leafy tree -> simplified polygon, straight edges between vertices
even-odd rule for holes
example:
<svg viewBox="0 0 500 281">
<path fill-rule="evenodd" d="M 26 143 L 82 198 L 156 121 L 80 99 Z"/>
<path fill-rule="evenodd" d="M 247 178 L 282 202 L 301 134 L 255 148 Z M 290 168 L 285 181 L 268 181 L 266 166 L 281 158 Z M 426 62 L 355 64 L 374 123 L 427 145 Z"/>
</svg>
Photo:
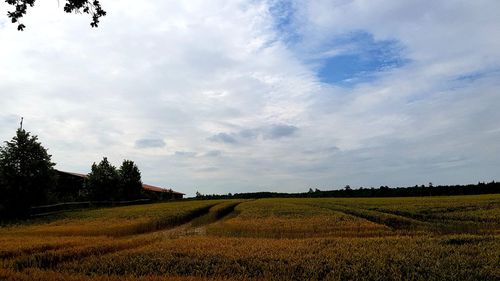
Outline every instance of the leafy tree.
<svg viewBox="0 0 500 281">
<path fill-rule="evenodd" d="M 98 165 L 94 162 L 91 169 L 91 173 L 89 173 L 86 184 L 89 199 L 94 200 L 114 200 L 119 199 L 121 193 L 119 189 L 120 179 L 119 174 L 117 170 L 114 166 L 110 164 L 105 156 L 102 161 Z"/>
<path fill-rule="evenodd" d="M 18 129 L 15 135 L 11 141 L 6 141 L 4 146 L 0 148 L 0 215 L 6 217 L 15 217 L 24 216 L 29 213 L 29 207 L 35 205 L 45 203 L 49 190 L 54 186 L 55 173 L 53 167 L 55 164 L 51 162 L 51 156 L 38 140 L 37 136 L 31 136 L 30 133 L 22 129 Z"/>
<path fill-rule="evenodd" d="M 103 10 L 99 1 L 100 0 L 66 0 L 64 11 L 68 13 L 85 13 L 91 15 L 92 19 L 91 23 L 90 23 L 92 27 L 97 27 L 99 23 L 100 18 L 106 15 L 106 11 Z M 14 11 L 9 11 L 7 14 L 9 18 L 11 18 L 12 23 L 18 23 L 18 30 L 22 31 L 26 26 L 18 21 L 26 14 L 28 6 L 33 7 L 36 0 L 6 0 L 6 2 L 16 8 Z"/>
<path fill-rule="evenodd" d="M 142 187 L 141 174 L 137 166 L 133 161 L 129 160 L 124 160 L 118 172 L 119 172 L 121 186 L 120 190 L 122 193 L 121 195 L 122 199 L 129 200 L 138 199 L 142 197 Z"/>
</svg>

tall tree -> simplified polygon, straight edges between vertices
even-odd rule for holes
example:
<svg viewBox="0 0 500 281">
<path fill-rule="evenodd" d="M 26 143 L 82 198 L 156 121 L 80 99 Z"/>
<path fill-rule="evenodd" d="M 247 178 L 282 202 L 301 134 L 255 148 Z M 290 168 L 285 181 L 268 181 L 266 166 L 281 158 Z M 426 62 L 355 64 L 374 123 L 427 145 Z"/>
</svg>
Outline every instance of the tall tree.
<svg viewBox="0 0 500 281">
<path fill-rule="evenodd" d="M 4 146 L 0 148 L 0 215 L 7 217 L 17 217 L 27 215 L 31 206 L 45 203 L 46 198 L 49 191 L 54 186 L 55 173 L 53 167 L 55 164 L 51 162 L 51 156 L 38 140 L 37 136 L 33 136 L 20 127 L 11 141 L 6 141 Z"/>
<path fill-rule="evenodd" d="M 131 200 L 138 199 L 142 197 L 142 187 L 141 174 L 139 169 L 133 161 L 129 160 L 124 160 L 120 168 L 119 169 L 119 173 L 121 185 L 122 198 L 126 200 Z"/>
<path fill-rule="evenodd" d="M 100 18 L 106 15 L 106 11 L 103 10 L 99 1 L 100 0 L 66 0 L 64 11 L 68 13 L 85 13 L 91 15 L 92 19 L 91 24 L 92 27 L 97 27 L 99 23 Z M 26 26 L 18 21 L 26 14 L 28 7 L 33 7 L 36 0 L 5 0 L 5 2 L 15 7 L 15 11 L 9 11 L 7 14 L 9 18 L 11 18 L 12 23 L 18 23 L 18 30 L 22 31 Z"/>
<path fill-rule="evenodd" d="M 86 184 L 88 195 L 91 200 L 115 200 L 119 199 L 121 193 L 119 189 L 120 179 L 117 169 L 112 165 L 109 162 L 105 156 L 99 164 L 93 163 L 91 170 L 91 173 L 89 173 Z"/>
</svg>

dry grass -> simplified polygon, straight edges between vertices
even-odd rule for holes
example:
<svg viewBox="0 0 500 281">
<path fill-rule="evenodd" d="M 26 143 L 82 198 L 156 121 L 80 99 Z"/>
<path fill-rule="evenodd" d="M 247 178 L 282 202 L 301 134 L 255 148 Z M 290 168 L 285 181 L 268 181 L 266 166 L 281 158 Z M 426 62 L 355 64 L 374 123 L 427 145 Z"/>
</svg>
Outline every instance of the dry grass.
<svg viewBox="0 0 500 281">
<path fill-rule="evenodd" d="M 303 203 L 315 206 L 327 208 L 355 215 L 377 223 L 383 224 L 404 233 L 438 233 L 445 234 L 450 233 L 489 234 L 500 234 L 500 195 L 458 196 L 442 197 L 419 197 L 397 198 L 356 198 L 348 199 L 344 198 L 332 199 L 306 199 Z"/>
<path fill-rule="evenodd" d="M 296 238 L 329 237 L 333 236 L 340 237 L 369 237 L 386 235 L 390 235 L 390 229 L 383 225 L 377 224 L 361 218 L 324 208 L 302 204 L 302 200 L 292 199 L 264 199 L 240 204 L 235 210 L 239 213 L 236 217 L 213 224 L 208 228 L 207 233 L 212 235 L 223 236 L 250 237 L 277 238 Z"/>
<path fill-rule="evenodd" d="M 284 199 L 197 201 L 188 201 L 72 212 L 45 223 L 36 223 L 0 228 L 0 280 L 142 280 L 146 281 L 155 280 L 500 280 L 499 195 L 428 198 L 326 199 Z"/>
<path fill-rule="evenodd" d="M 150 232 L 181 224 L 201 215 L 208 213 L 209 209 L 222 201 L 191 201 L 189 202 L 175 202 L 145 205 L 110 208 L 105 208 L 87 211 L 71 212 L 66 213 L 61 219 L 48 223 L 42 224 L 14 226 L 5 228 L 0 231 L 0 235 L 5 234 L 9 235 L 48 236 L 123 236 Z"/>
<path fill-rule="evenodd" d="M 110 276 L 106 275 L 94 276 L 96 275 L 90 276 L 82 274 L 76 274 L 62 273 L 57 271 L 33 269 L 29 269 L 21 272 L 0 268 L 0 280 L 27 281 L 48 281 L 46 280 L 55 281 L 190 281 L 215 280 L 220 281 L 232 279 L 215 279 L 194 277 L 176 276 L 163 276 L 153 275 L 140 277 L 131 275 L 127 276 L 119 275 L 121 276 L 114 275 Z"/>
<path fill-rule="evenodd" d="M 498 254 L 500 250 L 498 240 L 479 236 L 461 235 L 457 236 L 435 238 L 429 237 L 340 238 L 295 239 L 221 238 L 207 237 L 185 237 L 99 257 L 92 257 L 76 262 L 65 264 L 60 271 L 101 275 L 130 275 L 145 276 L 156 274 L 224 278 L 229 276 L 236 279 L 296 280 L 495 280 L 498 276 Z"/>
</svg>

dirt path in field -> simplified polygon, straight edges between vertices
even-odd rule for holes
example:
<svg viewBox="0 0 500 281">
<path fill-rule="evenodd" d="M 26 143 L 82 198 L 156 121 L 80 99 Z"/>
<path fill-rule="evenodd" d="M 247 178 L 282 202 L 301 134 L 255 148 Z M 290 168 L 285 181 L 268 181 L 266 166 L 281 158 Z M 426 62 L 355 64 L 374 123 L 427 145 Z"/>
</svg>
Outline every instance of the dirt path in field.
<svg viewBox="0 0 500 281">
<path fill-rule="evenodd" d="M 206 234 L 206 227 L 209 225 L 207 224 L 200 225 L 194 226 L 192 221 L 187 223 L 180 226 L 158 232 L 158 235 L 162 236 L 161 237 L 161 238 L 170 239 L 174 239 L 185 236 L 195 236 L 202 235 Z"/>
<path fill-rule="evenodd" d="M 185 236 L 198 236 L 205 235 L 206 233 L 207 226 L 218 222 L 234 215 L 236 206 L 237 206 L 243 202 L 237 202 L 237 203 L 229 205 L 216 213 L 210 211 L 207 213 L 200 216 L 194 218 L 190 221 L 186 223 L 176 227 L 164 230 L 158 232 L 161 238 L 168 239 L 174 239 Z M 216 208 L 219 204 L 217 204 L 211 208 Z"/>
<path fill-rule="evenodd" d="M 200 234 L 202 234 L 202 227 L 198 227 L 196 228 L 192 227 L 192 226 L 191 222 L 169 229 L 160 231 L 156 233 L 156 234 L 162 238 L 167 239 L 175 239 L 184 236 L 190 236 Z"/>
</svg>

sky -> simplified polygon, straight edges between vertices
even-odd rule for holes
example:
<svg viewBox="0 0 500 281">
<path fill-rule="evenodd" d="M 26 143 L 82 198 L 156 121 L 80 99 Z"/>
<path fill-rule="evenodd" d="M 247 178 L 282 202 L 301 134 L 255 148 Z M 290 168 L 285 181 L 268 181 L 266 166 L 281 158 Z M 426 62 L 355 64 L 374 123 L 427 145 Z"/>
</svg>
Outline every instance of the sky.
<svg viewBox="0 0 500 281">
<path fill-rule="evenodd" d="M 106 157 L 118 167 L 124 159 L 134 160 L 141 170 L 143 182 L 170 188 L 193 196 L 197 190 L 204 195 L 260 191 L 303 192 L 310 188 L 337 189 L 347 185 L 352 187 L 411 186 L 418 184 L 463 184 L 500 179 L 500 2 L 496 0 L 458 1 L 329 0 L 236 0 L 184 1 L 162 0 L 101 0 L 102 8 L 107 11 L 98 28 L 91 28 L 89 15 L 63 13 L 63 1 L 37 1 L 24 18 L 25 31 L 19 32 L 6 16 L 11 7 L 1 1 L 0 9 L 0 140 L 10 141 L 24 116 L 24 128 L 34 134 L 48 150 L 58 170 L 87 173 L 92 163 Z"/>
</svg>

